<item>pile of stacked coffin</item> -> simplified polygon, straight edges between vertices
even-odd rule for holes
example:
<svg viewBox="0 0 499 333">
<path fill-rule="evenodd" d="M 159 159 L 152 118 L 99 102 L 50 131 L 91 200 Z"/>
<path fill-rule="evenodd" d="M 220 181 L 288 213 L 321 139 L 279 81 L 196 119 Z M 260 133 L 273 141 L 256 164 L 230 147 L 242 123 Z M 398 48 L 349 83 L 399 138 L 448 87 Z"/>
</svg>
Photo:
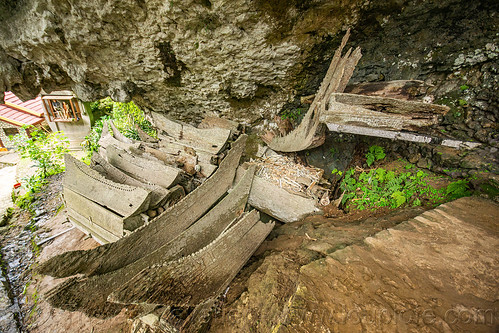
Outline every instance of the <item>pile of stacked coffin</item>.
<svg viewBox="0 0 499 333">
<path fill-rule="evenodd" d="M 204 121 L 202 129 L 172 121 L 156 113 L 154 119 L 160 130 L 159 139 L 152 138 L 138 128 L 140 141 L 131 140 L 119 132 L 111 121 L 104 125 L 98 154 L 93 155 L 90 167 L 69 155 L 65 155 L 66 173 L 64 180 L 64 195 L 70 221 L 80 229 L 102 244 L 115 241 L 129 234 L 169 208 L 206 179 L 216 170 L 228 142 L 237 132 L 237 124 L 230 122 L 224 122 L 225 128 L 214 127 L 210 118 Z"/>
<path fill-rule="evenodd" d="M 148 186 L 137 186 L 120 183 L 116 173 L 144 182 L 144 174 L 132 175 L 131 171 L 115 161 L 119 158 L 141 158 L 132 152 L 143 146 L 163 152 L 162 147 L 181 146 L 196 149 L 193 138 L 194 128 L 186 129 L 186 124 L 176 132 L 169 132 L 162 124 L 157 147 L 135 142 L 114 142 L 120 138 L 117 134 L 111 139 L 104 134 L 101 155 L 94 160 L 91 168 L 68 157 L 69 163 L 65 183 L 65 193 L 71 219 L 76 216 L 75 211 L 82 198 L 120 217 L 123 228 L 137 228 L 127 236 L 87 251 L 70 251 L 54 257 L 40 264 L 38 272 L 56 277 L 70 277 L 44 295 L 53 306 L 72 311 L 78 310 L 95 317 L 108 317 L 116 315 L 127 305 L 140 305 L 146 315 L 158 319 L 159 331 L 172 332 L 198 332 L 204 328 L 217 305 L 217 301 L 232 280 L 274 227 L 274 222 L 262 223 L 257 209 L 247 211 L 249 194 L 252 187 L 256 166 L 251 166 L 234 182 L 241 156 L 246 147 L 246 135 L 240 135 L 234 142 L 226 143 L 230 147 L 212 175 L 179 201 L 140 227 L 131 226 L 140 214 L 151 207 L 170 200 L 172 189 L 182 181 L 178 176 L 157 175 L 158 179 L 148 178 Z M 210 158 L 220 158 L 219 153 L 225 144 L 221 141 L 205 145 L 203 152 L 208 156 L 207 149 L 212 149 Z M 86 186 L 79 185 L 69 179 L 76 174 L 82 177 L 81 182 L 88 182 Z M 197 129 L 207 134 L 202 138 L 207 140 L 215 131 L 208 129 Z M 95 200 L 97 196 L 105 196 L 106 191 L 97 189 L 99 183 L 108 193 L 109 198 Z M 91 198 L 87 199 L 81 194 L 71 196 L 79 186 L 84 189 L 77 189 Z M 102 220 L 88 219 L 83 223 L 109 223 Z M 140 160 L 146 170 L 152 159 Z M 183 176 L 188 172 L 177 167 L 177 172 Z M 203 171 L 202 166 L 195 168 L 198 174 Z M 223 131 L 227 140 L 231 131 Z M 161 181 L 161 191 L 155 186 Z M 103 142 L 108 139 L 112 144 Z"/>
</svg>

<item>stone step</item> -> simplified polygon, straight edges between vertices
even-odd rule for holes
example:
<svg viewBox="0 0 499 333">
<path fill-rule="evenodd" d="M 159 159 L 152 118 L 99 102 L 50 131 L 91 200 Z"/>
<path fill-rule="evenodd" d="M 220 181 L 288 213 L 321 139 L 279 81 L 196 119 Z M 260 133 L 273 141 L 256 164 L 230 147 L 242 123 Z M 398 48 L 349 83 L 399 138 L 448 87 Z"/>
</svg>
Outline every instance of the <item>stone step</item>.
<svg viewBox="0 0 499 333">
<path fill-rule="evenodd" d="M 301 268 L 299 280 L 295 293 L 291 300 L 285 317 L 276 328 L 275 332 L 313 331 L 358 332 L 362 331 L 383 332 L 421 332 L 425 331 L 446 332 L 490 332 L 497 328 L 497 308 L 499 272 L 499 233 L 498 229 L 499 205 L 489 200 L 473 197 L 459 199 L 426 212 L 415 218 L 365 239 L 364 244 L 349 246 Z"/>
</svg>

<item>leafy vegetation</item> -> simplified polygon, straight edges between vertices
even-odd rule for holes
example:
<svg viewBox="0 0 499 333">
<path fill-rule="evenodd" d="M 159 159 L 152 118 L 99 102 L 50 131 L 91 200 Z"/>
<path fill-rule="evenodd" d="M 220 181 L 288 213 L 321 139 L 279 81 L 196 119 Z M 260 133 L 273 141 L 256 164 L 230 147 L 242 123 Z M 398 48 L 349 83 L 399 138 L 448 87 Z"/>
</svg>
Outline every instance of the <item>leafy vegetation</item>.
<svg viewBox="0 0 499 333">
<path fill-rule="evenodd" d="M 425 172 L 416 168 L 411 164 L 407 164 L 404 171 L 398 171 L 388 170 L 380 167 L 367 170 L 359 168 L 342 172 L 336 169 L 331 172 L 342 179 L 339 186 L 344 193 L 342 203 L 347 209 L 356 209 L 361 210 L 369 208 L 373 209 L 381 207 L 397 208 L 403 206 L 419 206 L 424 204 L 433 206 L 471 194 L 467 180 L 457 180 L 440 189 L 435 188 L 428 182 L 433 179 Z M 371 146 L 366 156 L 368 165 L 372 165 L 376 161 L 383 159 L 385 154 L 382 148 L 377 146 Z"/>
<path fill-rule="evenodd" d="M 152 125 L 145 117 L 144 113 L 133 102 L 125 103 L 114 102 L 110 97 L 91 103 L 91 110 L 95 113 L 105 114 L 100 120 L 96 121 L 90 133 L 85 139 L 82 145 L 87 153 L 83 160 L 88 164 L 92 155 L 99 147 L 98 142 L 101 136 L 104 122 L 111 119 L 121 133 L 130 139 L 139 140 L 139 136 L 135 125 L 137 125 L 148 134 L 153 137 L 157 137 L 156 132 Z"/>
<path fill-rule="evenodd" d="M 368 166 L 370 166 L 376 161 L 383 159 L 386 155 L 384 151 L 384 148 L 379 146 L 374 145 L 370 147 L 368 152 L 366 155 L 366 162 Z"/>
<path fill-rule="evenodd" d="M 22 208 L 27 209 L 33 200 L 33 194 L 39 191 L 46 182 L 46 178 L 50 176 L 64 171 L 64 166 L 63 155 L 69 151 L 69 141 L 62 132 L 53 132 L 49 133 L 42 130 L 29 126 L 24 128 L 31 131 L 31 135 L 29 137 L 23 134 L 18 134 L 10 137 L 15 146 L 17 151 L 21 157 L 28 158 L 34 163 L 37 168 L 33 175 L 23 178 L 21 183 L 26 192 L 23 196 L 16 198 L 15 203 Z"/>
<path fill-rule="evenodd" d="M 281 119 L 287 119 L 295 121 L 299 119 L 302 115 L 303 114 L 303 110 L 301 108 L 297 108 L 297 109 L 288 110 L 284 110 L 281 114 Z"/>
</svg>

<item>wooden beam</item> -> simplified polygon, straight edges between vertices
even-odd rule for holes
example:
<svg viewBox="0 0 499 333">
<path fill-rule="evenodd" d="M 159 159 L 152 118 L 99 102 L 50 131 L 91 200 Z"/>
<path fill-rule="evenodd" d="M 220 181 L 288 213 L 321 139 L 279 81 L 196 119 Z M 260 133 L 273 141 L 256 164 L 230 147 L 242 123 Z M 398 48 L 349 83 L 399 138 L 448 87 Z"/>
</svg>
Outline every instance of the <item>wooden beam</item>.
<svg viewBox="0 0 499 333">
<path fill-rule="evenodd" d="M 330 96 L 330 102 L 334 102 L 363 107 L 375 111 L 387 113 L 416 115 L 419 117 L 434 117 L 438 115 L 445 115 L 450 110 L 449 106 L 426 103 L 415 101 L 410 101 L 386 97 L 376 96 L 370 96 L 342 93 L 332 93 Z"/>
<path fill-rule="evenodd" d="M 441 145 L 458 149 L 472 149 L 481 145 L 480 143 L 438 138 L 429 136 L 412 133 L 392 131 L 380 129 L 349 125 L 345 125 L 330 123 L 326 124 L 330 131 L 353 134 L 386 138 L 394 140 L 401 140 L 422 143 L 434 144 Z"/>
</svg>

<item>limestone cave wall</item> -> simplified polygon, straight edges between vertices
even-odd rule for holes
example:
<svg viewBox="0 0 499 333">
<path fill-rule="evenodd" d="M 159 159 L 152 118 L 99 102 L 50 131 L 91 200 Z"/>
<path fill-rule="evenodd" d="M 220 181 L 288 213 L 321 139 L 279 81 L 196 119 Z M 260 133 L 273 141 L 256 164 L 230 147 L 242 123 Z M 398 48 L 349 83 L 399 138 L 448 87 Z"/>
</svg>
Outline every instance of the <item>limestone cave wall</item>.
<svg viewBox="0 0 499 333">
<path fill-rule="evenodd" d="M 262 124 L 287 107 L 295 107 L 300 96 L 314 93 L 321 81 L 333 52 L 348 26 L 352 29 L 351 46 L 361 46 L 364 55 L 353 77 L 353 82 L 400 79 L 422 79 L 434 85 L 430 91 L 436 101 L 452 105 L 454 109 L 444 122 L 442 129 L 463 137 L 497 145 L 497 91 L 499 46 L 497 28 L 499 22 L 497 1 L 431 0 L 352 0 L 346 1 L 298 0 L 123 0 L 119 1 L 85 0 L 0 0 L 0 93 L 10 89 L 23 99 L 32 98 L 43 89 L 48 92 L 55 89 L 73 89 L 82 101 L 91 101 L 107 96 L 119 101 L 133 100 L 143 108 L 169 114 L 175 118 L 196 123 L 207 113 L 213 113 L 251 124 Z"/>
</svg>

